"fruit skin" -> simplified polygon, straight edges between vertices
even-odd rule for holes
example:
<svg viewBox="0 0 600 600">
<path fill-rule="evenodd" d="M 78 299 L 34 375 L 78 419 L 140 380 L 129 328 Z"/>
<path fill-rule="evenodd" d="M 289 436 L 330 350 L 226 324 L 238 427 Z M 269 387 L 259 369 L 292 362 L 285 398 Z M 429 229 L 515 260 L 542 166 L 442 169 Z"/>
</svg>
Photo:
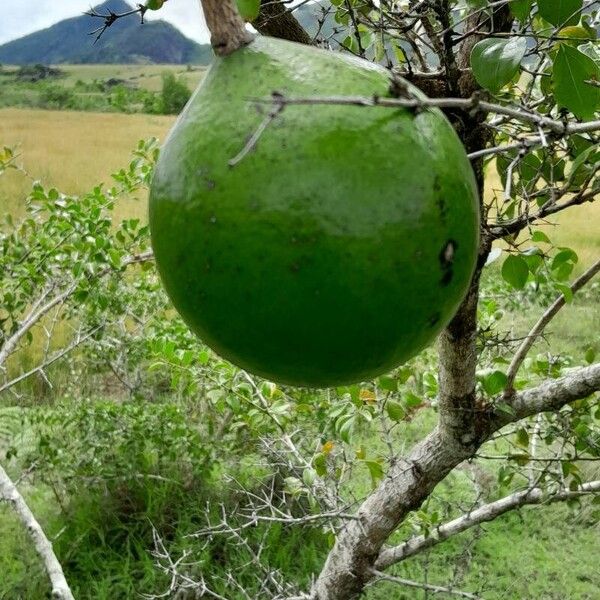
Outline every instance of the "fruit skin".
<svg viewBox="0 0 600 600">
<path fill-rule="evenodd" d="M 246 144 L 270 108 L 251 101 L 277 91 L 289 96 L 388 95 L 388 71 L 360 59 L 271 38 L 258 37 L 254 42 L 224 58 L 217 58 L 167 139 L 156 169 L 150 197 L 150 227 L 159 273 L 174 305 L 192 330 L 216 352 L 242 368 L 274 381 L 301 386 L 322 387 L 368 380 L 399 365 L 427 346 L 451 319 L 468 288 L 477 257 L 479 212 L 475 179 L 463 146 L 442 112 L 335 105 L 288 106 L 263 133 L 256 146 L 233 168 L 227 164 Z"/>
<path fill-rule="evenodd" d="M 150 10 L 157 10 L 161 9 L 164 4 L 165 0 L 148 0 L 146 4 L 146 8 Z"/>
</svg>

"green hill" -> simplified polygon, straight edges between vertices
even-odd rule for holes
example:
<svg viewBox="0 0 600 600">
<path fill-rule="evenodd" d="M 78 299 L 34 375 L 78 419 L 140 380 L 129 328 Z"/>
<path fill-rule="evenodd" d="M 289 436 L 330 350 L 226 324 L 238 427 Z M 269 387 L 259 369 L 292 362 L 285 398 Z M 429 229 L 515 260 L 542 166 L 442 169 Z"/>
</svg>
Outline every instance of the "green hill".
<svg viewBox="0 0 600 600">
<path fill-rule="evenodd" d="M 209 64 L 212 55 L 210 45 L 200 45 L 184 36 L 177 28 L 163 21 L 146 22 L 142 27 L 138 16 L 134 15 L 120 19 L 94 45 L 94 38 L 88 34 L 100 24 L 85 14 L 59 22 L 48 28 L 28 35 L 0 46 L 0 63 L 20 65 L 41 63 L 46 64 L 100 64 L 104 63 L 119 64 Z M 101 13 L 113 12 L 122 13 L 131 10 L 132 6 L 123 0 L 108 0 L 94 9 Z"/>
</svg>

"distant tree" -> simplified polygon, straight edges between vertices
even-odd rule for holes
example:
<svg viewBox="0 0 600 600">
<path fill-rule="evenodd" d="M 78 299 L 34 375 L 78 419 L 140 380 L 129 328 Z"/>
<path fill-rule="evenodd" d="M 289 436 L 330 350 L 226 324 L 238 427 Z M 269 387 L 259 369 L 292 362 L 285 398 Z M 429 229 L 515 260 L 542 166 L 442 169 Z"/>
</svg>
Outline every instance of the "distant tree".
<svg viewBox="0 0 600 600">
<path fill-rule="evenodd" d="M 184 80 L 176 78 L 174 74 L 170 72 L 162 75 L 162 88 L 159 105 L 161 114 L 178 114 L 181 112 L 191 96 L 191 92 L 187 86 Z"/>
</svg>

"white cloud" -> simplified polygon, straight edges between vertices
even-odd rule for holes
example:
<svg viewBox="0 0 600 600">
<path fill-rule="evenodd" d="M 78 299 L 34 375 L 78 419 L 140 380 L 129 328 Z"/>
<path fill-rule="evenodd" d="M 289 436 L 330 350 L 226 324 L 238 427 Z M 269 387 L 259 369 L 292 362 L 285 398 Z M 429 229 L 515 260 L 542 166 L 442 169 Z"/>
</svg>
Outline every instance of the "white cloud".
<svg viewBox="0 0 600 600">
<path fill-rule="evenodd" d="M 80 15 L 94 5 L 101 3 L 101 0 L 0 0 L 3 5 L 0 9 L 0 44 L 47 27 L 66 18 Z M 147 14 L 152 19 L 164 19 L 177 27 L 187 36 L 199 42 L 206 43 L 210 38 L 200 9 L 198 0 L 169 0 L 162 9 L 154 14 Z M 94 29 L 94 24 L 90 21 L 90 29 Z"/>
</svg>

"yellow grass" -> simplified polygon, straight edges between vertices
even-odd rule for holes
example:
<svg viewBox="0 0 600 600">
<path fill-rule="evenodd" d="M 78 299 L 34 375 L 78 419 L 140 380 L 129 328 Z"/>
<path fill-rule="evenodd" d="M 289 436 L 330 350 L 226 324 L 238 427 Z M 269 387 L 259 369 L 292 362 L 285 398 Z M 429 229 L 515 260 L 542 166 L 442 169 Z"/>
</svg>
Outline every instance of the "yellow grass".
<svg viewBox="0 0 600 600">
<path fill-rule="evenodd" d="M 153 137 L 163 139 L 174 122 L 174 117 L 142 115 L 13 109 L 1 109 L 0 114 L 0 144 L 18 148 L 21 162 L 33 177 L 68 194 L 82 194 L 101 182 L 111 184 L 110 174 L 129 163 L 132 151 L 138 140 Z M 21 214 L 23 202 L 32 183 L 18 173 L 10 171 L 0 178 L 0 213 Z M 134 215 L 139 216 L 145 213 L 145 204 L 130 200 L 128 205 L 120 207 L 118 216 Z"/>
<path fill-rule="evenodd" d="M 31 174 L 49 186 L 54 186 L 67 193 L 81 194 L 99 182 L 110 182 L 109 174 L 127 164 L 137 140 L 153 136 L 163 139 L 174 121 L 173 117 L 103 113 L 88 113 L 11 109 L 2 109 L 0 113 L 0 145 L 19 146 L 23 162 Z M 600 202 L 573 208 L 550 220 L 543 228 L 556 244 L 573 247 L 580 256 L 579 270 L 600 256 Z M 174 67 L 95 65 L 65 67 L 73 78 L 94 78 L 139 76 L 142 72 L 149 76 L 159 77 L 162 71 Z M 20 213 L 19 207 L 31 184 L 16 173 L 9 173 L 0 178 L 0 212 Z M 131 201 L 118 209 L 118 216 L 143 216 L 146 212 L 144 202 Z M 488 190 L 501 189 L 496 174 L 490 178 Z M 199 76 L 197 71 L 190 76 Z M 186 67 L 178 67 L 182 72 Z"/>
</svg>

